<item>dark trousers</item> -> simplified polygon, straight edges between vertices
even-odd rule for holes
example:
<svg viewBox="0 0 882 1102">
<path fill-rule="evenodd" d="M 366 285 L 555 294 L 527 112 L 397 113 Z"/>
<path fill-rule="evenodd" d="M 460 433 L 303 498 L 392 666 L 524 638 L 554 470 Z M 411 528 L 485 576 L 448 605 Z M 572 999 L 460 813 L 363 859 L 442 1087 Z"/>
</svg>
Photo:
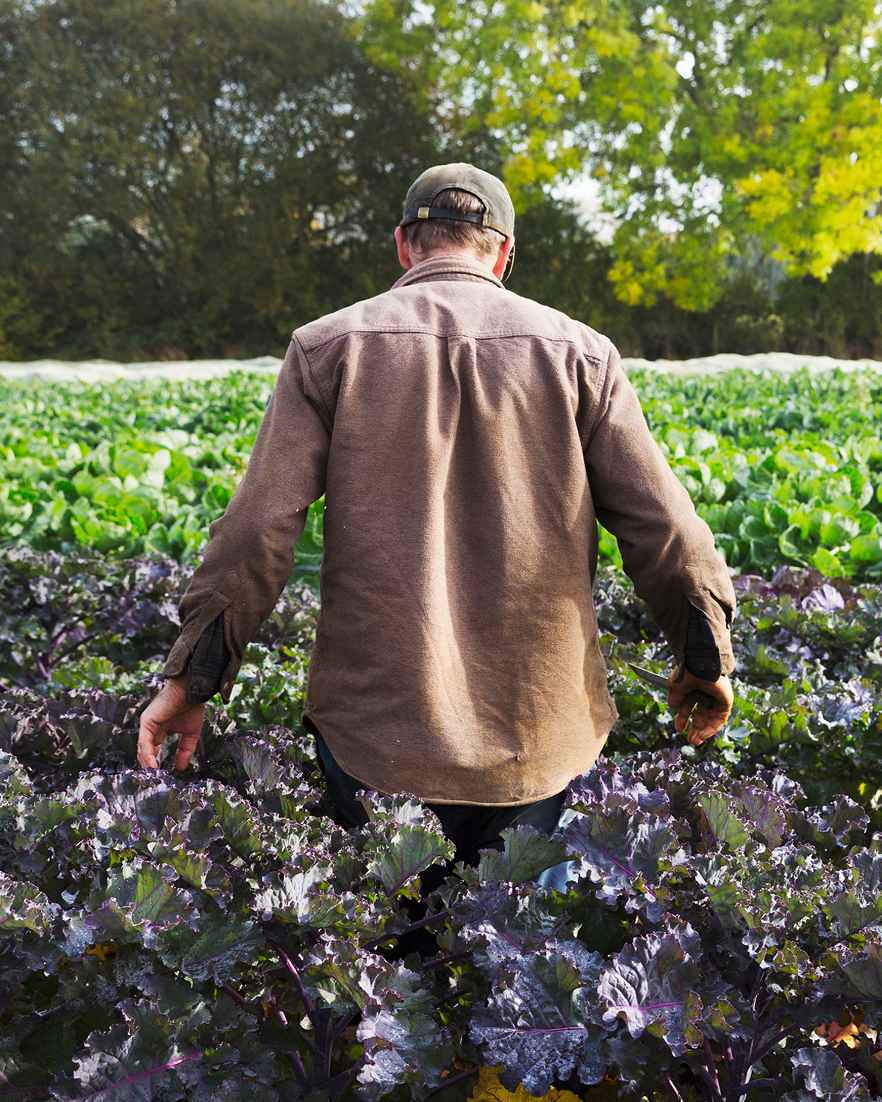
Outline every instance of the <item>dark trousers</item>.
<svg viewBox="0 0 882 1102">
<path fill-rule="evenodd" d="M 527 824 L 548 835 L 556 829 L 562 808 L 566 789 L 551 796 L 529 804 L 512 806 L 479 806 L 468 804 L 442 804 L 423 802 L 438 815 L 445 836 L 456 844 L 455 860 L 476 866 L 479 860 L 479 850 L 483 848 L 503 849 L 502 830 L 509 827 Z M 303 725 L 315 738 L 318 759 L 326 781 L 329 796 L 338 813 L 336 817 L 340 824 L 351 829 L 367 822 L 368 816 L 363 806 L 355 797 L 355 791 L 369 786 L 344 771 L 336 762 L 322 736 L 310 719 L 304 717 Z M 423 892 L 427 893 L 440 885 L 453 868 L 452 863 L 431 865 L 420 877 Z"/>
</svg>

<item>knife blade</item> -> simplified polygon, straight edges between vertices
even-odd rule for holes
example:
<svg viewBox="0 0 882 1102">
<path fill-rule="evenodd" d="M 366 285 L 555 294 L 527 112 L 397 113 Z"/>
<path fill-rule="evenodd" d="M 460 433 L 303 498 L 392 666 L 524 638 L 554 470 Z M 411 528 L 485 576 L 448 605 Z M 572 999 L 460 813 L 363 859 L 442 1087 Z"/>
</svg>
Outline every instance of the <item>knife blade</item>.
<svg viewBox="0 0 882 1102">
<path fill-rule="evenodd" d="M 641 667 L 633 663 L 629 662 L 628 664 L 635 674 L 645 682 L 653 687 L 667 689 L 669 686 L 668 678 Z"/>
<path fill-rule="evenodd" d="M 658 674 L 628 661 L 629 666 L 640 679 L 653 687 L 667 690 L 670 686 L 668 678 Z M 714 698 L 700 691 L 695 691 L 689 695 L 688 700 L 695 707 L 715 707 L 719 704 Z"/>
</svg>

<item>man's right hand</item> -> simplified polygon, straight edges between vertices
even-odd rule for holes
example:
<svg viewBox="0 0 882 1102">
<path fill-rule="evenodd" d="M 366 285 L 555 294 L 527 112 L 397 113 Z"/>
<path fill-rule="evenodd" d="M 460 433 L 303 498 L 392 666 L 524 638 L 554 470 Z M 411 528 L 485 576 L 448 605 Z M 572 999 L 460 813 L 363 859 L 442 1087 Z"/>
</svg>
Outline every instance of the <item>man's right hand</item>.
<svg viewBox="0 0 882 1102">
<path fill-rule="evenodd" d="M 681 734 L 688 729 L 687 739 L 691 745 L 697 746 L 714 737 L 725 725 L 732 711 L 734 696 L 731 682 L 727 676 L 723 676 L 712 682 L 699 679 L 680 666 L 670 677 L 668 691 L 668 704 L 675 717 L 675 728 Z M 694 701 L 689 698 L 697 691 L 712 699 L 713 704 L 701 704 L 693 710 Z"/>
<path fill-rule="evenodd" d="M 186 699 L 186 678 L 167 678 L 161 689 L 141 715 L 137 751 L 137 762 L 143 768 L 158 768 L 158 756 L 161 745 L 169 734 L 179 734 L 174 763 L 175 770 L 185 770 L 198 744 L 203 724 L 205 709 L 205 703 L 189 704 Z"/>
</svg>

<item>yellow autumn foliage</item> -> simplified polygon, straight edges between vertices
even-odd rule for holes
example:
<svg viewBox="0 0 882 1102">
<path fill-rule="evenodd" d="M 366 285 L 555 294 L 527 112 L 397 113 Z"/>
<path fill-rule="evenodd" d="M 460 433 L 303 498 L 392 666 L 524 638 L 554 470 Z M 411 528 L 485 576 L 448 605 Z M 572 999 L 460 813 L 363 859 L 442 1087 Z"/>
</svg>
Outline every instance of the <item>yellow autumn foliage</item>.
<svg viewBox="0 0 882 1102">
<path fill-rule="evenodd" d="M 480 1068 L 479 1079 L 468 1102 L 535 1102 L 540 1098 L 545 1102 L 580 1102 L 579 1096 L 570 1091 L 551 1088 L 547 1094 L 540 1096 L 529 1094 L 520 1084 L 514 1092 L 507 1090 L 501 1083 L 499 1077 L 500 1067 L 484 1067 Z"/>
<path fill-rule="evenodd" d="M 856 0 L 830 7 L 823 20 L 806 20 L 803 5 L 793 2 L 767 6 L 749 34 L 739 23 L 739 7 L 717 11 L 714 17 L 733 48 L 719 52 L 707 30 L 706 4 L 643 11 L 607 0 L 477 0 L 467 5 L 448 0 L 365 0 L 362 39 L 369 44 L 379 41 L 398 54 L 397 67 L 420 73 L 431 101 L 456 104 L 467 126 L 491 128 L 503 159 L 502 172 L 519 214 L 561 182 L 593 176 L 600 208 L 616 219 L 609 281 L 619 302 L 650 307 L 663 295 L 681 309 L 705 312 L 720 298 L 731 279 L 731 261 L 758 245 L 791 276 L 808 275 L 824 281 L 837 264 L 860 252 L 882 254 L 882 105 L 878 93 L 882 62 L 882 42 L 868 39 L 860 50 L 851 46 L 878 12 L 878 0 Z M 686 51 L 693 56 L 688 70 L 682 66 Z"/>
<path fill-rule="evenodd" d="M 114 957 L 117 953 L 117 948 L 115 944 L 110 941 L 105 943 L 97 943 L 85 950 L 85 954 L 94 956 L 103 962 Z"/>
</svg>

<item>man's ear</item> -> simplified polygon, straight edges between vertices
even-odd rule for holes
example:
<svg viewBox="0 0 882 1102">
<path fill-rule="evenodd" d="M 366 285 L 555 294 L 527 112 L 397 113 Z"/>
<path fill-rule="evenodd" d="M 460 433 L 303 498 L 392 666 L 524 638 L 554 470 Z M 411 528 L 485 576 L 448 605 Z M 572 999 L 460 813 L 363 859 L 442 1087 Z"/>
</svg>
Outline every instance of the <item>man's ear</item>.
<svg viewBox="0 0 882 1102">
<path fill-rule="evenodd" d="M 496 260 L 492 269 L 493 274 L 496 278 L 501 279 L 505 271 L 509 256 L 514 248 L 514 237 L 509 237 L 504 240 L 500 247 Z"/>
<path fill-rule="evenodd" d="M 396 245 L 398 258 L 401 265 L 404 270 L 408 270 L 412 267 L 414 262 L 411 253 L 409 243 L 408 243 L 402 226 L 398 225 L 394 231 L 394 237 Z"/>
</svg>

